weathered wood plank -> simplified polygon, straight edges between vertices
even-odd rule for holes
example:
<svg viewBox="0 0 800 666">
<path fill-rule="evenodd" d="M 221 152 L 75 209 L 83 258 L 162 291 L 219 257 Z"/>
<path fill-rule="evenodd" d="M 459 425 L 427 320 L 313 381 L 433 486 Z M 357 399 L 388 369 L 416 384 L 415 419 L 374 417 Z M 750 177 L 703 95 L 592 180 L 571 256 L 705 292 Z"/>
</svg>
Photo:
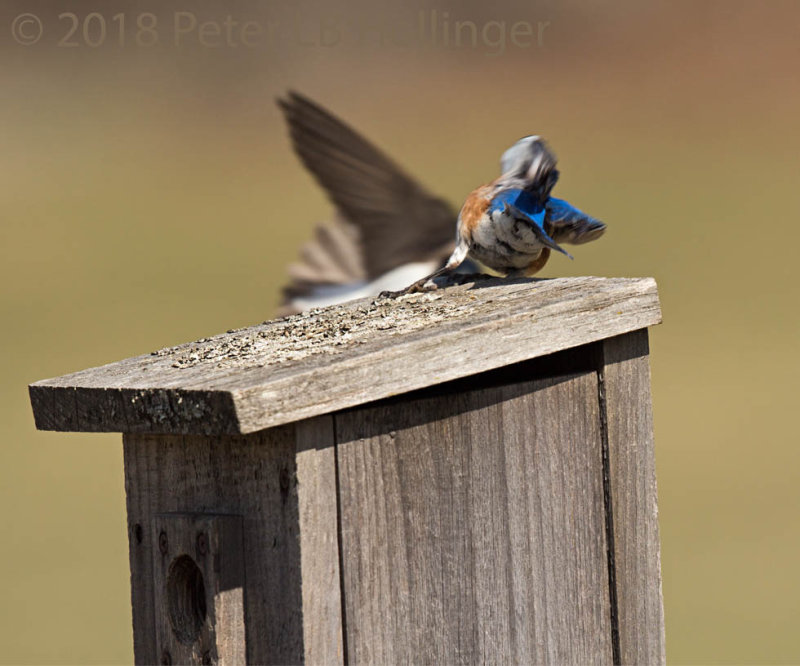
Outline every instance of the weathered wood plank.
<svg viewBox="0 0 800 666">
<path fill-rule="evenodd" d="M 228 437 L 129 435 L 124 436 L 126 486 L 129 524 L 135 656 L 137 663 L 159 663 L 163 647 L 155 640 L 158 633 L 154 612 L 156 598 L 154 560 L 159 561 L 159 545 L 149 526 L 171 513 L 235 514 L 242 517 L 245 616 L 248 663 L 342 663 L 343 647 L 337 524 L 335 465 L 332 417 L 328 416 L 247 436 Z"/>
<path fill-rule="evenodd" d="M 294 427 L 282 427 L 246 437 L 228 437 L 125 435 L 124 440 L 126 484 L 131 544 L 131 573 L 135 655 L 137 663 L 160 663 L 161 655 L 154 618 L 153 551 L 160 548 L 149 528 L 157 515 L 170 512 L 235 514 L 242 516 L 245 577 L 245 621 L 247 629 L 247 662 L 262 664 L 301 663 L 304 659 L 301 586 L 301 564 Z"/>
<path fill-rule="evenodd" d="M 611 663 L 612 651 L 597 374 L 588 373 L 354 410 L 335 417 L 339 468 L 347 651 L 351 663 Z"/>
<path fill-rule="evenodd" d="M 37 428 L 58 430 L 223 434 L 246 433 L 358 405 L 643 328 L 661 321 L 656 285 L 651 278 L 634 279 L 585 277 L 547 280 L 491 280 L 426 294 L 332 307 L 253 327 L 31 385 L 30 390 Z M 409 359 L 413 359 L 414 371 L 409 373 Z"/>
<path fill-rule="evenodd" d="M 242 547 L 242 521 L 240 516 L 201 514 L 159 514 L 152 520 L 151 537 L 159 547 L 153 551 L 156 639 L 161 663 L 186 664 L 218 664 L 222 666 L 235 666 L 246 662 L 246 650 L 244 608 L 244 555 Z"/>
<path fill-rule="evenodd" d="M 614 551 L 621 664 L 665 664 L 664 621 L 661 582 L 657 497 L 647 330 L 641 330 L 602 342 L 604 366 L 601 375 L 607 421 L 611 496 L 613 512 Z"/>
<path fill-rule="evenodd" d="M 336 482 L 333 417 L 327 415 L 297 423 L 297 466 L 302 582 L 303 630 L 305 664 L 344 664 L 341 586 L 339 560 Z"/>
</svg>

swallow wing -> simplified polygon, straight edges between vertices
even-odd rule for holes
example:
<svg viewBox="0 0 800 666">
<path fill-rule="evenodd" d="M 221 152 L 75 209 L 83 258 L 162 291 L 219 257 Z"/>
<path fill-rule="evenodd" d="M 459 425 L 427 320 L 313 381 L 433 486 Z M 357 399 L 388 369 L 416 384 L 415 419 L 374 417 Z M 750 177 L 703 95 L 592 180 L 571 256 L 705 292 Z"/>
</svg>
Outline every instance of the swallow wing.
<svg viewBox="0 0 800 666">
<path fill-rule="evenodd" d="M 283 290 L 283 299 L 279 317 L 299 311 L 293 304 L 297 301 L 308 298 L 321 290 L 327 290 L 343 285 L 358 285 L 366 282 L 366 270 L 364 266 L 357 230 L 336 215 L 331 223 L 317 225 L 312 239 L 301 247 L 299 260 L 288 267 L 290 282 Z"/>
<path fill-rule="evenodd" d="M 558 243 L 579 244 L 589 242 L 598 238 L 604 233 L 606 226 L 603 222 L 589 216 L 565 201 L 550 196 L 545 205 L 546 214 L 545 219 L 545 228 L 551 237 Z"/>
<path fill-rule="evenodd" d="M 444 259 L 452 248 L 457 214 L 449 204 L 429 192 L 362 136 L 316 103 L 298 93 L 293 92 L 278 102 L 287 120 L 293 145 L 301 160 L 325 190 L 343 218 L 357 229 L 364 259 L 363 263 L 367 279 L 371 280 L 401 265 L 427 258 L 440 251 Z"/>
</svg>

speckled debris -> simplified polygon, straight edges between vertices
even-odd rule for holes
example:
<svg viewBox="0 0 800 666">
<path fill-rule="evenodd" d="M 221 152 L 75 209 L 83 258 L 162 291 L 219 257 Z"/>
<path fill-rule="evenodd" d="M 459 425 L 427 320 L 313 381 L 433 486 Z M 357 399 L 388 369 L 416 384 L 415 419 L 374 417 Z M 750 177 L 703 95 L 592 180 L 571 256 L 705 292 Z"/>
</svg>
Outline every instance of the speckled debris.
<svg viewBox="0 0 800 666">
<path fill-rule="evenodd" d="M 398 329 L 405 335 L 459 314 L 475 296 L 468 295 L 456 301 L 452 297 L 445 300 L 439 291 L 404 295 L 394 298 L 381 298 L 371 301 L 312 310 L 285 318 L 265 322 L 261 325 L 229 332 L 225 335 L 201 339 L 194 342 L 153 352 L 153 356 L 172 357 L 172 367 L 182 369 L 215 362 L 218 368 L 264 367 L 298 360 L 314 355 L 339 353 L 343 347 L 364 344 L 379 335 L 384 339 Z"/>
</svg>

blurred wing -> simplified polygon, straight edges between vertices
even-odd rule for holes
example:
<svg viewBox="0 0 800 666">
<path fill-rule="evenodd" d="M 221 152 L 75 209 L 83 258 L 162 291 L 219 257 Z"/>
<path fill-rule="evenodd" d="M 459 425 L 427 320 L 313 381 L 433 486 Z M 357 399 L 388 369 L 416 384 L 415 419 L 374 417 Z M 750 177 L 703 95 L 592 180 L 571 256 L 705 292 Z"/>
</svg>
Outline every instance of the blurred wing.
<svg viewBox="0 0 800 666">
<path fill-rule="evenodd" d="M 283 298 L 279 316 L 291 314 L 301 309 L 294 306 L 294 302 L 304 302 L 322 292 L 332 294 L 341 292 L 345 297 L 347 289 L 340 289 L 344 285 L 363 285 L 366 281 L 366 273 L 357 229 L 336 216 L 331 223 L 317 225 L 312 239 L 301 247 L 299 260 L 288 267 L 290 283 L 283 291 Z"/>
<path fill-rule="evenodd" d="M 566 202 L 551 196 L 545 205 L 546 212 L 545 227 L 549 234 L 557 243 L 580 244 L 592 241 L 598 238 L 604 233 L 606 226 L 603 222 L 589 216 Z"/>
<path fill-rule="evenodd" d="M 403 264 L 428 258 L 448 243 L 452 245 L 455 233 L 456 213 L 445 201 L 435 196 L 406 174 L 386 156 L 356 132 L 312 101 L 292 91 L 286 100 L 278 100 L 288 122 L 294 147 L 299 157 L 320 183 L 345 219 L 357 228 L 362 248 L 367 279 L 372 279 Z"/>
</svg>

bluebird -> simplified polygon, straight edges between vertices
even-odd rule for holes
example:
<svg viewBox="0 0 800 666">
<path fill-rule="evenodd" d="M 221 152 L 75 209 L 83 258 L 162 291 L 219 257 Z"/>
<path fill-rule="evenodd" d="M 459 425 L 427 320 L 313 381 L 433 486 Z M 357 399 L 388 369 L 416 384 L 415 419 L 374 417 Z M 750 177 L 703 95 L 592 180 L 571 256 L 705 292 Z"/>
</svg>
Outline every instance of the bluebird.
<svg viewBox="0 0 800 666">
<path fill-rule="evenodd" d="M 464 210 L 460 216 L 448 202 L 432 193 L 360 134 L 315 102 L 295 92 L 291 92 L 278 103 L 286 118 L 293 147 L 303 163 L 323 188 L 337 210 L 333 219 L 316 227 L 313 239 L 302 247 L 300 260 L 289 267 L 290 283 L 285 289 L 279 314 L 283 315 L 403 288 L 426 283 L 431 276 L 454 272 L 474 272 L 478 268 L 471 258 L 479 259 L 476 251 L 454 263 L 463 249 L 460 230 L 454 243 L 453 229 L 463 229 Z M 556 235 L 558 242 L 584 242 L 589 238 L 579 232 L 581 213 L 564 202 L 548 197 L 545 228 L 556 223 L 563 233 Z M 525 160 L 528 151 L 524 139 L 505 152 L 501 160 L 501 180 Z M 549 255 L 549 245 L 546 253 L 540 253 L 541 268 Z M 526 206 L 524 201 L 508 202 L 517 208 Z M 554 180 L 557 174 L 553 168 L 549 177 Z"/>
<path fill-rule="evenodd" d="M 469 257 L 508 277 L 532 276 L 541 270 L 548 260 L 552 250 L 573 258 L 559 243 L 582 244 L 596 239 L 604 233 L 606 225 L 582 212 L 565 201 L 551 196 L 551 192 L 559 177 L 555 156 L 540 136 L 528 136 L 519 140 L 504 153 L 501 159 L 501 176 L 492 182 L 477 188 L 468 196 L 458 217 L 455 249 L 442 268 L 411 285 L 407 291 L 436 287 L 432 279 L 454 271 Z"/>
</svg>

